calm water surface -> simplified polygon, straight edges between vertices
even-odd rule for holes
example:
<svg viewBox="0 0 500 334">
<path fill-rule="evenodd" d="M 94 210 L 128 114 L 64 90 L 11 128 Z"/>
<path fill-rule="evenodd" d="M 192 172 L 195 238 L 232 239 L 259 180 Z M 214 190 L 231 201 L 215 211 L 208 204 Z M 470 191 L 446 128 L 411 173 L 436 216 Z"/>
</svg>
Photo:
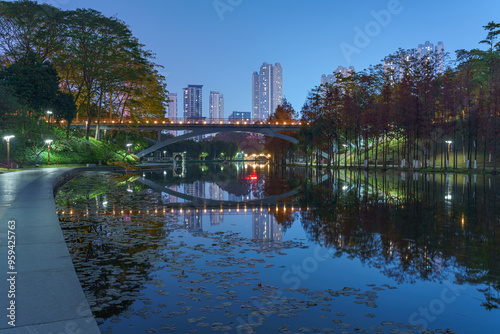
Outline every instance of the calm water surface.
<svg viewBox="0 0 500 334">
<path fill-rule="evenodd" d="M 168 169 L 129 175 L 100 172 L 85 173 L 65 185 L 56 198 L 61 224 L 78 275 L 102 333 L 202 333 L 221 332 L 234 333 L 319 332 L 350 333 L 424 333 L 453 331 L 457 333 L 500 333 L 500 202 L 499 179 L 490 176 L 347 172 L 321 174 L 303 169 L 275 170 L 269 166 L 237 165 L 189 165 L 175 170 Z"/>
</svg>

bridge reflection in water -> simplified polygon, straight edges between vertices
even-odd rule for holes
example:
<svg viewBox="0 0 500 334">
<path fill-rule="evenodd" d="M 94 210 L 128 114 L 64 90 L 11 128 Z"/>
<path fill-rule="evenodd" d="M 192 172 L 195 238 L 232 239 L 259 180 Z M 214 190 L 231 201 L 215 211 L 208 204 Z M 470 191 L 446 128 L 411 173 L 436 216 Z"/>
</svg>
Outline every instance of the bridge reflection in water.
<svg viewBox="0 0 500 334">
<path fill-rule="evenodd" d="M 185 217 L 184 221 L 188 231 L 193 232 L 199 232 L 203 231 L 202 214 L 209 215 L 210 225 L 218 225 L 222 223 L 224 219 L 224 215 L 233 214 L 252 214 L 252 237 L 258 239 L 271 239 L 275 241 L 281 241 L 282 237 L 282 228 L 276 220 L 275 215 L 279 213 L 296 212 L 302 210 L 297 200 L 292 200 L 299 192 L 299 188 L 277 195 L 270 196 L 262 198 L 242 200 L 223 200 L 223 192 L 218 185 L 211 183 L 209 184 L 211 196 L 217 199 L 212 198 L 208 199 L 193 195 L 194 194 L 203 196 L 205 192 L 203 181 L 195 181 L 190 187 L 194 189 L 185 189 L 187 193 L 183 193 L 158 184 L 144 177 L 137 178 L 136 182 L 142 183 L 151 189 L 160 193 L 165 201 L 162 206 L 160 213 L 167 214 L 165 213 L 183 214 Z M 189 202 L 178 202 L 178 199 L 184 200 Z"/>
<path fill-rule="evenodd" d="M 303 208 L 299 206 L 298 202 L 293 201 L 277 202 L 272 203 L 268 200 L 264 201 L 249 201 L 245 203 L 241 203 L 229 201 L 223 201 L 219 204 L 214 206 L 215 201 L 209 205 L 199 206 L 200 201 L 194 202 L 186 202 L 178 203 L 172 202 L 154 206 L 152 209 L 140 210 L 128 210 L 123 207 L 115 206 L 109 208 L 92 211 L 88 209 L 84 212 L 77 212 L 78 210 L 70 209 L 67 211 L 61 210 L 58 214 L 63 215 L 67 214 L 71 215 L 78 214 L 85 216 L 112 216 L 126 221 L 133 220 L 133 217 L 147 216 L 150 217 L 163 217 L 171 215 L 179 216 L 183 216 L 183 220 L 186 230 L 192 233 L 203 232 L 203 218 L 208 218 L 210 226 L 221 225 L 224 221 L 224 217 L 229 215 L 252 214 L 252 239 L 282 241 L 282 227 L 276 219 L 276 215 L 282 213 L 297 213 L 303 210 L 309 210 L 308 206 Z M 174 191 L 170 191 L 177 195 L 183 195 Z M 264 202 L 270 202 L 265 205 Z"/>
</svg>

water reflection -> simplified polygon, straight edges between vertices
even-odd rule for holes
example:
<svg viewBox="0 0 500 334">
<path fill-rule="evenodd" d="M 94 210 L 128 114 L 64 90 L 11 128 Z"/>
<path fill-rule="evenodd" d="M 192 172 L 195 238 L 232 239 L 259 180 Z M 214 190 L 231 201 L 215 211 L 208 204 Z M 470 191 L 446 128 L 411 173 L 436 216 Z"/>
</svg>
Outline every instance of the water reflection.
<svg viewBox="0 0 500 334">
<path fill-rule="evenodd" d="M 453 273 L 458 284 L 484 284 L 488 285 L 482 305 L 488 309 L 499 308 L 500 272 L 500 229 L 497 203 L 496 178 L 488 176 L 412 174 L 409 178 L 406 174 L 382 174 L 351 173 L 331 179 L 330 183 L 313 186 L 306 184 L 299 200 L 303 206 L 309 203 L 311 210 L 300 212 L 302 225 L 314 242 L 336 250 L 335 256 L 341 257 L 345 255 L 377 268 L 385 275 L 401 283 L 406 282 L 414 283 L 421 280 L 440 281 Z"/>
<path fill-rule="evenodd" d="M 136 175 L 119 175 L 107 173 L 89 173 L 68 183 L 57 196 L 57 204 L 65 236 L 77 271 L 95 315 L 108 325 L 134 316 L 145 320 L 155 316 L 149 310 L 137 309 L 137 301 L 141 300 L 146 308 L 155 303 L 154 298 L 145 293 L 150 285 L 160 295 L 175 294 L 169 287 L 198 281 L 198 276 L 215 277 L 213 273 L 194 268 L 204 268 L 208 265 L 230 266 L 220 281 L 226 281 L 231 274 L 246 280 L 271 281 L 277 277 L 276 289 L 283 288 L 285 274 L 294 260 L 294 255 L 288 258 L 283 250 L 288 249 L 302 260 L 307 246 L 292 241 L 298 226 L 308 236 L 307 244 L 326 249 L 334 258 L 325 271 L 328 289 L 338 283 L 335 260 L 349 259 L 362 262 L 367 278 L 377 271 L 386 277 L 385 284 L 413 285 L 424 282 L 439 283 L 450 279 L 456 286 L 464 285 L 477 287 L 482 309 L 492 310 L 500 307 L 500 251 L 498 197 L 495 178 L 488 176 L 335 172 L 331 173 L 300 169 L 273 169 L 267 166 L 221 165 L 186 165 L 181 176 L 173 170 L 146 172 Z M 249 277 L 238 267 L 253 268 L 256 263 L 264 263 L 264 258 L 259 259 L 254 255 L 263 253 L 270 258 L 276 254 L 281 257 L 263 268 L 276 265 L 268 274 L 261 272 L 258 277 Z M 249 292 L 232 286 L 240 298 L 245 299 Z M 169 315 L 183 316 L 194 312 L 178 309 Z M 168 283 L 163 274 L 169 271 L 176 281 Z M 179 332 L 191 328 L 177 324 Z M 171 296 L 178 303 L 185 303 L 180 297 Z M 245 281 L 240 278 L 237 285 L 242 288 Z M 467 310 L 472 314 L 479 314 L 480 310 Z M 190 252 L 203 249 L 203 255 Z M 398 321 L 414 324 L 407 318 Z M 312 305 L 317 301 L 301 300 Z M 230 311 L 236 314 L 239 305 Z M 213 261 L 215 255 L 224 257 Z"/>
<path fill-rule="evenodd" d="M 281 228 L 274 216 L 279 209 L 272 199 L 265 207 L 261 201 L 251 202 L 266 197 L 263 184 L 271 182 L 266 171 L 253 168 L 247 169 L 232 165 L 223 167 L 211 165 L 184 167 L 183 177 L 174 171 L 146 172 L 139 175 L 121 175 L 106 173 L 86 173 L 70 182 L 58 193 L 56 201 L 64 234 L 77 271 L 95 316 L 100 319 L 109 319 L 127 310 L 140 295 L 145 283 L 152 279 L 155 264 L 162 258 L 161 254 L 168 246 L 170 231 L 180 227 L 191 233 L 204 232 L 203 220 L 208 218 L 210 226 L 222 225 L 225 216 L 243 213 L 252 214 L 251 238 L 281 241 Z M 152 181 L 157 189 L 166 187 L 178 196 L 161 191 L 157 192 L 144 184 L 146 180 Z M 204 198 L 212 199 L 208 206 L 197 207 L 197 203 Z M 274 178 L 282 185 L 288 185 L 288 180 Z M 169 228 L 165 228 L 166 223 L 174 223 Z M 291 185 L 284 187 L 284 191 L 291 189 Z M 242 200 L 250 203 L 240 206 Z M 187 198 L 177 197 L 184 193 Z M 186 199 L 195 198 L 195 203 Z"/>
</svg>

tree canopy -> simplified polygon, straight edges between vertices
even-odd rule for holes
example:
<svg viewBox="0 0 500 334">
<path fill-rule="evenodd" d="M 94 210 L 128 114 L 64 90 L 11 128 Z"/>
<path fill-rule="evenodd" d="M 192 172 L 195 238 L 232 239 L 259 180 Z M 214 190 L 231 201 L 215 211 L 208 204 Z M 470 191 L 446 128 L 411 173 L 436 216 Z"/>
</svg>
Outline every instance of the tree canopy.
<svg viewBox="0 0 500 334">
<path fill-rule="evenodd" d="M 31 50 L 26 53 L 13 64 L 0 72 L 0 79 L 14 90 L 14 94 L 18 101 L 30 111 L 38 115 L 42 115 L 46 110 L 51 109 L 54 105 L 59 88 L 59 82 L 58 73 L 50 62 L 46 61 L 42 62 Z"/>
</svg>

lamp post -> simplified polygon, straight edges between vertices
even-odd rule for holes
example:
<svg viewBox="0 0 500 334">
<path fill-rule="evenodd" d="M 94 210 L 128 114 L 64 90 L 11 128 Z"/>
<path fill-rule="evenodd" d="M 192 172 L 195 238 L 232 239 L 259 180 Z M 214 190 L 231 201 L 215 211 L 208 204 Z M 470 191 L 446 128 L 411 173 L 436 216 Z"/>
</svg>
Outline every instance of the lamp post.
<svg viewBox="0 0 500 334">
<path fill-rule="evenodd" d="M 449 165 L 449 156 L 450 146 L 452 142 L 451 140 L 446 140 L 448 141 L 444 141 L 448 144 L 448 148 L 446 154 L 446 166 L 448 169 Z"/>
<path fill-rule="evenodd" d="M 47 111 L 46 112 L 48 116 L 48 123 L 51 123 L 51 116 L 53 112 L 49 110 Z"/>
<path fill-rule="evenodd" d="M 8 136 L 4 136 L 5 141 L 6 139 L 7 145 L 7 158 L 8 170 L 10 170 L 10 139 L 15 137 L 14 135 L 10 135 Z"/>
<path fill-rule="evenodd" d="M 129 153 L 130 155 L 130 148 L 132 145 L 133 144 L 130 143 L 126 144 L 127 148 L 128 155 Z"/>
<path fill-rule="evenodd" d="M 48 162 L 50 165 L 50 146 L 53 141 L 54 140 L 48 139 L 44 141 L 46 142 L 44 143 L 48 144 Z"/>
</svg>

